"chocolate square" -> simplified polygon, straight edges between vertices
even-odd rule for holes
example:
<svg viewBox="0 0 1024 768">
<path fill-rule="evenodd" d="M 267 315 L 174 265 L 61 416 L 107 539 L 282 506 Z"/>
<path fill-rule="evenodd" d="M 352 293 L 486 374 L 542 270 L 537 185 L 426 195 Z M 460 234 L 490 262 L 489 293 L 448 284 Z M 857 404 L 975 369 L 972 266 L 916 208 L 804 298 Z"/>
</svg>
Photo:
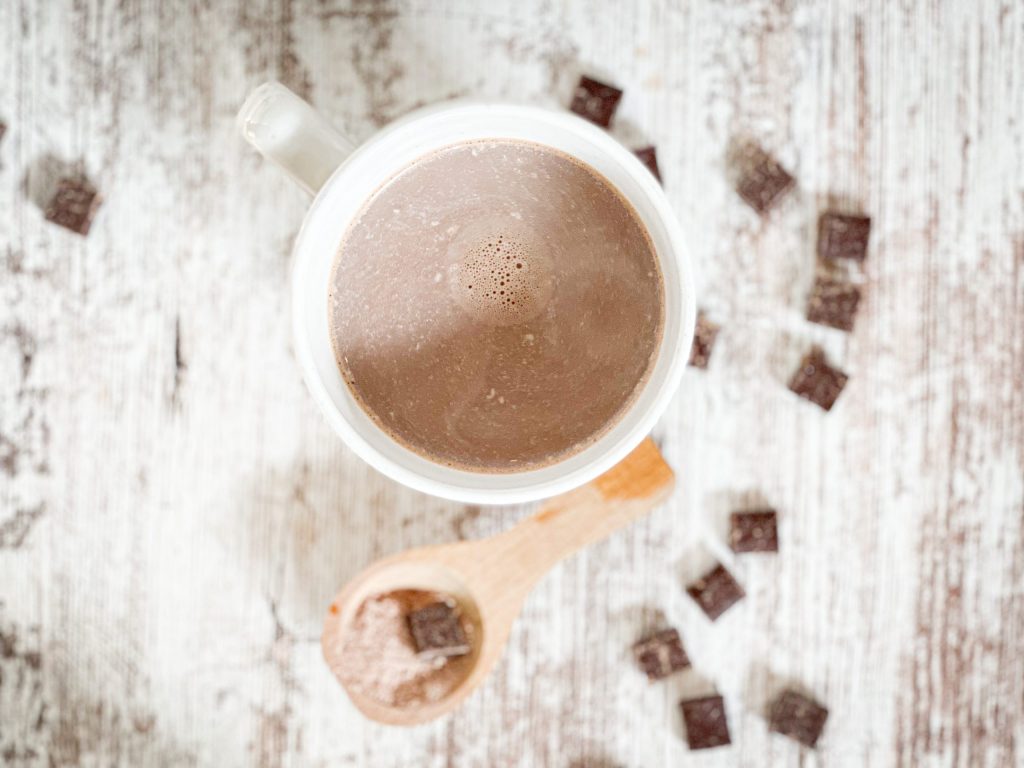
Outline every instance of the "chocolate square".
<svg viewBox="0 0 1024 768">
<path fill-rule="evenodd" d="M 848 259 L 862 262 L 866 258 L 871 226 L 871 218 L 857 215 L 845 215 L 827 212 L 820 216 L 817 248 L 819 256 L 824 259 Z"/>
<path fill-rule="evenodd" d="M 443 602 L 436 602 L 410 613 L 407 618 L 410 631 L 418 654 L 426 659 L 461 656 L 470 652 L 470 646 L 459 618 L 459 614 L 455 607 Z"/>
<path fill-rule="evenodd" d="M 102 200 L 96 189 L 87 180 L 79 178 L 65 178 L 60 180 L 53 196 L 47 205 L 44 214 L 46 219 L 81 235 L 87 235 Z"/>
<path fill-rule="evenodd" d="M 798 395 L 814 403 L 826 411 L 830 410 L 847 382 L 849 377 L 840 370 L 832 367 L 826 362 L 823 350 L 819 347 L 814 347 L 804 358 L 789 384 L 789 389 Z"/>
<path fill-rule="evenodd" d="M 730 736 L 724 702 L 722 696 L 710 696 L 679 701 L 686 728 L 686 737 L 690 750 L 696 750 L 718 747 L 730 744 Z"/>
<path fill-rule="evenodd" d="M 775 510 L 767 509 L 754 511 L 732 513 L 730 519 L 731 526 L 729 540 L 730 546 L 736 553 L 753 552 L 778 552 L 777 518 Z"/>
<path fill-rule="evenodd" d="M 644 148 L 634 150 L 634 153 L 655 177 L 660 182 L 662 181 L 657 161 L 655 146 L 649 146 Z"/>
<path fill-rule="evenodd" d="M 656 633 L 634 644 L 633 652 L 638 664 L 645 673 L 650 681 L 658 680 L 666 677 L 675 672 L 690 666 L 690 661 L 682 645 L 680 636 L 676 629 L 670 628 Z"/>
<path fill-rule="evenodd" d="M 815 747 L 828 717 L 828 710 L 809 698 L 793 690 L 785 690 L 771 705 L 769 720 L 771 731 L 785 735 L 808 747 Z"/>
<path fill-rule="evenodd" d="M 720 326 L 709 321 L 704 312 L 699 311 L 697 317 L 689 364 L 694 367 L 702 369 L 707 368 L 712 350 L 718 334 L 720 330 Z"/>
<path fill-rule="evenodd" d="M 751 147 L 741 159 L 740 176 L 736 189 L 741 198 L 757 212 L 762 215 L 766 213 L 794 186 L 795 180 L 776 160 L 759 148 Z"/>
<path fill-rule="evenodd" d="M 859 287 L 845 280 L 838 279 L 826 274 L 819 274 L 816 278 L 808 304 L 807 317 L 809 321 L 845 331 L 852 331 L 861 295 Z"/>
<path fill-rule="evenodd" d="M 576 88 L 570 107 L 571 111 L 602 127 L 608 127 L 624 92 L 615 87 L 587 77 L 582 76 Z"/>
<path fill-rule="evenodd" d="M 745 596 L 743 589 L 728 571 L 721 564 L 717 564 L 714 568 L 686 588 L 687 593 L 692 597 L 712 621 L 716 620 L 721 615 L 729 608 Z"/>
</svg>

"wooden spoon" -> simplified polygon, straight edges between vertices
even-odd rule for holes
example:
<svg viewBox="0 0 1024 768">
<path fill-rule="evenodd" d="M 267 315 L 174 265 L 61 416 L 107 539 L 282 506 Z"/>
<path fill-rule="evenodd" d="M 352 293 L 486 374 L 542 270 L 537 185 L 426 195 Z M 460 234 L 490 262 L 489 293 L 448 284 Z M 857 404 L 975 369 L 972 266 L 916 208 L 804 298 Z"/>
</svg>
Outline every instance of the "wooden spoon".
<svg viewBox="0 0 1024 768">
<path fill-rule="evenodd" d="M 529 591 L 551 567 L 568 555 L 638 519 L 668 497 L 674 484 L 674 475 L 649 437 L 619 464 L 589 484 L 545 502 L 537 513 L 505 532 L 483 540 L 461 542 L 410 550 L 374 563 L 351 580 L 333 600 L 325 624 L 321 647 L 330 660 L 329 644 L 337 647 L 338 637 L 352 621 L 360 605 L 371 596 L 401 588 L 445 592 L 456 598 L 467 619 L 473 624 L 471 659 L 468 673 L 448 695 L 438 701 L 403 707 L 391 706 L 346 687 L 351 702 L 367 717 L 382 723 L 407 726 L 426 722 L 452 711 L 483 681 L 502 653 L 513 624 Z"/>
</svg>

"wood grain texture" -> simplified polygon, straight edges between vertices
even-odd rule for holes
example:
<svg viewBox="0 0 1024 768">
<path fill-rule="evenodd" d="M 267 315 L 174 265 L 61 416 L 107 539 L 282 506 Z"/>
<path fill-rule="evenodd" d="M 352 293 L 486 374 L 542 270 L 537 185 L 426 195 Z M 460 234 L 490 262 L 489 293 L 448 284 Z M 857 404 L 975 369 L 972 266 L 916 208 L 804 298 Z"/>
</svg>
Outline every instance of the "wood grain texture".
<svg viewBox="0 0 1024 768">
<path fill-rule="evenodd" d="M 777 1 L 604 3 L 563 0 L 180 0 L 5 0 L 0 14 L 0 270 L 0 762 L 16 766 L 744 766 L 1024 766 L 1024 6 L 1014 0 L 872 0 L 858 3 Z M 632 146 L 655 143 L 666 189 L 690 236 L 703 305 L 723 328 L 707 372 L 691 371 L 654 435 L 679 477 L 673 499 L 649 518 L 559 566 L 531 595 L 495 675 L 451 718 L 403 732 L 360 719 L 322 664 L 317 638 L 323 611 L 339 585 L 375 558 L 415 546 L 494 534 L 521 518 L 525 510 L 465 508 L 405 491 L 367 469 L 330 432 L 304 391 L 290 348 L 285 289 L 289 246 L 304 213 L 304 197 L 234 136 L 233 114 L 251 86 L 277 76 L 360 139 L 409 108 L 457 94 L 565 104 L 580 71 L 610 78 L 626 91 L 613 132 Z M 824 206 L 871 213 L 874 225 L 861 312 L 851 335 L 807 324 L 802 316 L 813 273 L 814 222 Z M 760 141 L 794 172 L 800 191 L 763 222 L 730 191 L 726 157 L 746 137 Z M 38 202 L 44 180 L 65 162 L 85 169 L 107 199 L 88 239 L 43 222 Z M 764 704 L 783 686 L 793 684 L 829 705 L 831 717 L 815 754 L 767 732 Z M 697 756 L 686 753 L 675 701 L 714 689 L 725 695 L 734 745 Z M 629 644 L 664 620 L 678 626 L 695 669 L 663 684 L 649 686 L 629 658 Z M 796 361 L 816 341 L 852 378 L 828 416 L 784 389 Z M 780 555 L 734 558 L 723 543 L 730 509 L 761 502 L 780 509 Z M 680 587 L 714 555 L 741 579 L 747 598 L 711 625 Z"/>
</svg>

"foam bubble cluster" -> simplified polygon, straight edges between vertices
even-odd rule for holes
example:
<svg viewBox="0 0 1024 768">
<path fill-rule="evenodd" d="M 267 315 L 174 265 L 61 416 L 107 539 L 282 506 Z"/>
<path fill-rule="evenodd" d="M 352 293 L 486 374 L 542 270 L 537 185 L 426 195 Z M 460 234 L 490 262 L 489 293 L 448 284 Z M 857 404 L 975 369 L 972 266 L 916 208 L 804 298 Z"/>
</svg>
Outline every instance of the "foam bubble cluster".
<svg viewBox="0 0 1024 768">
<path fill-rule="evenodd" d="M 550 296 L 550 272 L 542 255 L 529 243 L 527 238 L 509 228 L 499 228 L 482 237 L 478 235 L 457 245 L 454 287 L 460 305 L 481 320 L 502 325 L 510 325 L 527 320 L 537 315 Z"/>
</svg>

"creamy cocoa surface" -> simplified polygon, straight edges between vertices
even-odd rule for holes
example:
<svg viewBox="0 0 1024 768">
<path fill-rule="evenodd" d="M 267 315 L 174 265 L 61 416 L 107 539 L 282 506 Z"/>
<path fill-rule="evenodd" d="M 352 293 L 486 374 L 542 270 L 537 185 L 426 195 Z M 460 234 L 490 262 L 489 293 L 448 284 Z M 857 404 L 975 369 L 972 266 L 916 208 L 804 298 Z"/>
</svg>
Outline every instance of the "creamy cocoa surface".
<svg viewBox="0 0 1024 768">
<path fill-rule="evenodd" d="M 664 314 L 663 280 L 651 240 L 632 207 L 593 169 L 555 150 L 525 142 L 498 140 L 458 144 L 423 157 L 397 174 L 372 196 L 343 239 L 332 274 L 328 310 L 332 340 L 342 375 L 365 410 L 394 439 L 433 461 L 476 471 L 519 471 L 547 465 L 580 451 L 609 429 L 624 413 L 648 377 L 661 338 Z"/>
</svg>

